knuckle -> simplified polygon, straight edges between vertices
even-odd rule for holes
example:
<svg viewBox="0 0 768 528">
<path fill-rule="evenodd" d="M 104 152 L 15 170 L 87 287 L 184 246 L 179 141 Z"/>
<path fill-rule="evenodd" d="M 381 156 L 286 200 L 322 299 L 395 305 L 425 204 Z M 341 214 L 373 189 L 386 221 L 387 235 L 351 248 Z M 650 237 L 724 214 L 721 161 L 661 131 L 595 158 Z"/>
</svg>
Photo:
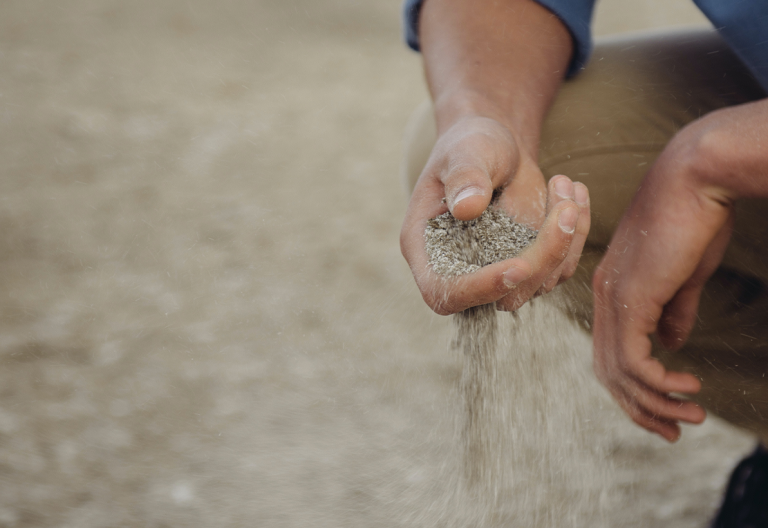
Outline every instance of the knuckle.
<svg viewBox="0 0 768 528">
<path fill-rule="evenodd" d="M 561 283 L 569 279 L 574 275 L 578 265 L 577 261 L 572 262 L 567 262 L 563 269 L 562 269 L 558 283 Z"/>
</svg>

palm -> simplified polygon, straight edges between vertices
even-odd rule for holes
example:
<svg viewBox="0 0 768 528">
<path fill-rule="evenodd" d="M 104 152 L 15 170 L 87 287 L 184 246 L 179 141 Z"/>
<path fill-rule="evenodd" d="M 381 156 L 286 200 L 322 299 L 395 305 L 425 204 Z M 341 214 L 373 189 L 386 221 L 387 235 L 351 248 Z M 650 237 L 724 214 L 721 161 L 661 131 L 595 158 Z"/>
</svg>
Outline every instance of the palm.
<svg viewBox="0 0 768 528">
<path fill-rule="evenodd" d="M 518 143 L 509 131 L 498 122 L 485 118 L 473 118 L 458 123 L 440 138 L 414 190 L 401 234 L 401 247 L 427 304 L 438 313 L 445 314 L 457 312 L 476 305 L 495 302 L 500 309 L 515 310 L 543 287 L 547 291 L 574 273 L 589 227 L 588 191 L 583 185 L 573 183 L 564 176 L 553 178 L 548 189 L 541 173 L 533 160 L 517 148 Z M 469 275 L 449 280 L 438 277 L 429 268 L 423 240 L 426 221 L 449 210 L 460 220 L 476 219 L 488 206 L 497 188 L 503 189 L 499 205 L 518 221 L 540 229 L 540 234 L 536 242 L 517 258 L 491 265 Z M 582 203 L 577 206 L 573 200 L 578 197 Z M 556 183 L 560 196 L 555 192 Z"/>
</svg>

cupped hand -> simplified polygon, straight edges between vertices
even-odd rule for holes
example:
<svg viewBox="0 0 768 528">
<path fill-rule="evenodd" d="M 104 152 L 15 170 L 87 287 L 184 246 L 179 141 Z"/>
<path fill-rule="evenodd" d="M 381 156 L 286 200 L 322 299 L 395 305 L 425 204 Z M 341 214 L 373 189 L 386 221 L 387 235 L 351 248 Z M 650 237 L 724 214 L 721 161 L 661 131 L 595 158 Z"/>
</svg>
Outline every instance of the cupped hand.
<svg viewBox="0 0 768 528">
<path fill-rule="evenodd" d="M 670 441 L 675 441 L 680 435 L 679 422 L 700 423 L 705 419 L 705 411 L 698 405 L 671 394 L 695 394 L 700 390 L 701 382 L 690 373 L 668 371 L 652 356 L 650 335 L 655 332 L 664 346 L 673 350 L 682 346 L 693 328 L 703 287 L 721 261 L 730 237 L 732 221 L 732 197 L 720 187 L 704 182 L 696 176 L 692 144 L 697 140 L 694 133 L 681 133 L 665 150 L 646 177 L 616 231 L 609 248 L 593 278 L 595 301 L 594 339 L 594 367 L 597 375 L 621 406 L 636 423 Z"/>
<path fill-rule="evenodd" d="M 401 250 L 409 264 L 425 302 L 436 312 L 444 315 L 461 311 L 473 306 L 492 303 L 502 310 L 516 310 L 535 294 L 549 291 L 575 272 L 590 224 L 589 197 L 587 187 L 564 176 L 553 177 L 547 186 L 534 158 L 520 147 L 520 142 L 502 123 L 481 116 L 459 120 L 440 137 L 414 189 L 401 232 Z M 490 204 L 495 189 L 503 189 L 496 205 L 517 221 L 540 231 L 537 240 L 517 257 L 484 267 L 473 273 L 459 277 L 447 278 L 437 275 L 429 264 L 425 248 L 424 232 L 428 220 L 449 211 L 459 220 L 470 220 L 479 217 Z"/>
</svg>

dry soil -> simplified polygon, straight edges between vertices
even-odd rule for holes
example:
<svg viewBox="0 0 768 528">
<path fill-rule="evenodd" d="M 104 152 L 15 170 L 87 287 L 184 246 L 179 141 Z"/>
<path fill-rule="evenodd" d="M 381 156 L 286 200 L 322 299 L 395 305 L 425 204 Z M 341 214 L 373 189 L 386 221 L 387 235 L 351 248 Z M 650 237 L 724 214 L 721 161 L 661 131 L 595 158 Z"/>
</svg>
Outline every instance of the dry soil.
<svg viewBox="0 0 768 528">
<path fill-rule="evenodd" d="M 420 299 L 396 242 L 406 202 L 397 179 L 401 132 L 411 110 L 425 97 L 419 59 L 400 44 L 397 0 L 163 0 L 4 0 L 0 8 L 0 527 L 340 527 L 415 526 L 392 513 L 426 506 L 401 502 L 432 484 L 446 443 L 453 437 L 449 418 L 461 360 L 448 350 L 449 321 L 431 314 Z M 713 420 L 698 429 L 686 428 L 682 442 L 672 447 L 629 425 L 623 417 L 605 411 L 600 427 L 627 426 L 612 445 L 624 487 L 632 493 L 635 516 L 620 515 L 626 526 L 704 527 L 730 468 L 751 445 L 751 439 Z M 687 3 L 604 0 L 597 33 L 700 21 Z M 589 338 L 579 333 L 571 339 L 587 370 Z"/>
</svg>

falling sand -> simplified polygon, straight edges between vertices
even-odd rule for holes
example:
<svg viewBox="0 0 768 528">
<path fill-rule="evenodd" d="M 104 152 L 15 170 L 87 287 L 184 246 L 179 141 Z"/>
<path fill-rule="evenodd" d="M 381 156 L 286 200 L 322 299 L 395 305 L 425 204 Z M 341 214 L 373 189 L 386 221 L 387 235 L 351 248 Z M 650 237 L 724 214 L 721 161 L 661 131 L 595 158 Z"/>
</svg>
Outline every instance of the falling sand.
<svg viewBox="0 0 768 528">
<path fill-rule="evenodd" d="M 604 525 L 602 512 L 609 501 L 607 475 L 609 468 L 600 442 L 595 442 L 590 430 L 590 415 L 606 400 L 596 391 L 584 358 L 572 353 L 569 341 L 576 330 L 574 323 L 565 316 L 560 292 L 530 302 L 516 313 L 498 315 L 493 304 L 474 307 L 453 316 L 455 335 L 453 344 L 463 355 L 463 368 L 459 390 L 462 410 L 457 427 L 458 464 L 449 480 L 454 490 L 443 490 L 452 500 L 444 500 L 442 513 L 419 524 L 437 526 L 512 526 L 539 527 Z M 483 266 L 516 256 L 536 238 L 536 231 L 515 222 L 500 210 L 491 207 L 478 219 L 463 223 L 447 213 L 429 221 L 425 234 L 426 246 L 432 268 L 447 279 L 475 271 Z"/>
<path fill-rule="evenodd" d="M 502 439 L 497 437 L 498 429 L 489 427 L 499 406 L 496 401 L 497 394 L 487 389 L 497 386 L 496 335 L 497 329 L 496 310 L 493 303 L 470 308 L 455 315 L 453 319 L 456 331 L 454 346 L 463 352 L 464 364 L 461 386 L 461 392 L 465 406 L 465 422 L 462 428 L 462 437 L 464 448 L 464 472 L 467 484 L 473 488 L 484 486 L 489 490 L 497 490 L 502 467 L 495 453 Z M 449 212 L 430 220 L 425 233 L 426 247 L 430 263 L 434 271 L 446 277 L 453 277 L 473 272 L 484 266 L 515 257 L 536 238 L 537 231 L 515 222 L 500 209 L 489 207 L 479 218 L 468 221 L 458 220 Z"/>
</svg>

